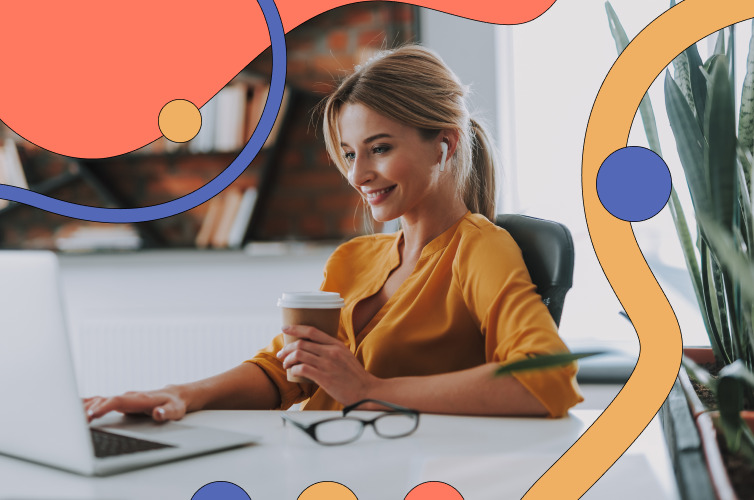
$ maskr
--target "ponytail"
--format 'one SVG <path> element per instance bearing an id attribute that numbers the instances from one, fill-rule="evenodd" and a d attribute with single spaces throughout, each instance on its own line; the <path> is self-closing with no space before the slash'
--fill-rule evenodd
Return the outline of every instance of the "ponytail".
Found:
<path id="1" fill-rule="evenodd" d="M 471 167 L 464 192 L 464 201 L 468 209 L 473 213 L 480 213 L 493 223 L 496 215 L 495 201 L 496 187 L 495 173 L 496 157 L 494 148 L 482 125 L 472 118 L 470 122 L 472 143 L 472 156 Z"/>

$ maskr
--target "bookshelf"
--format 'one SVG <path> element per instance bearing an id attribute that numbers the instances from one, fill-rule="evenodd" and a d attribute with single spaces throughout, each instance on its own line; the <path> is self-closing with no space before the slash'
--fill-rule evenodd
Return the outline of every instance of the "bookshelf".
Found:
<path id="1" fill-rule="evenodd" d="M 363 233 L 366 216 L 358 207 L 360 198 L 332 164 L 324 148 L 320 118 L 312 113 L 341 77 L 382 48 L 418 39 L 418 7 L 392 2 L 361 2 L 338 7 L 309 20 L 286 34 L 288 100 L 273 129 L 272 137 L 241 176 L 223 192 L 236 198 L 237 220 L 224 223 L 224 236 L 213 243 L 212 219 L 221 220 L 224 207 L 214 199 L 183 213 L 163 219 L 137 224 L 96 224 L 59 216 L 25 205 L 0 203 L 0 248 L 59 248 L 61 241 L 67 249 L 85 250 L 88 242 L 119 228 L 116 239 L 124 245 L 110 245 L 110 249 L 141 249 L 179 248 L 216 250 L 256 241 L 305 241 L 338 242 Z M 30 188 L 58 199 L 86 205 L 119 208 L 151 206 L 184 196 L 209 182 L 232 162 L 257 123 L 252 117 L 260 115 L 271 73 L 271 49 L 267 49 L 246 66 L 202 114 L 211 124 L 192 142 L 177 145 L 162 138 L 126 155 L 98 160 L 77 160 L 55 155 L 19 138 L 0 124 L 0 146 L 7 136 L 15 139 Z M 89 244 L 90 249 L 99 249 L 96 244 Z"/>
<path id="2" fill-rule="evenodd" d="M 140 149 L 114 158 L 87 160 L 61 157 L 27 142 L 0 123 L 0 160 L 12 152 L 18 158 L 14 169 L 8 168 L 8 162 L 0 161 L 0 182 L 28 188 L 36 192 L 72 202 L 114 208 L 146 206 L 171 200 L 189 193 L 205 184 L 230 164 L 252 135 L 264 108 L 269 88 L 265 78 L 242 72 L 202 107 L 203 125 L 198 135 L 186 143 L 174 143 L 162 137 Z M 133 250 L 145 248 L 191 247 L 221 249 L 242 247 L 259 225 L 259 215 L 254 219 L 255 208 L 267 199 L 258 192 L 269 188 L 274 177 L 274 160 L 279 149 L 276 144 L 297 90 L 287 86 L 277 121 L 263 148 L 246 173 L 222 193 L 201 206 L 175 217 L 190 220 L 178 244 L 166 233 L 164 221 L 151 221 L 130 225 L 88 223 L 48 214 L 48 218 L 58 219 L 46 244 L 34 243 L 20 247 L 80 251 L 109 250 Z M 41 210 L 11 201 L 0 200 L 0 225 L 29 225 L 27 217 L 14 221 L 16 212 Z M 163 171 L 161 177 L 148 173 L 149 168 Z M 151 193 L 153 186 L 163 187 L 159 193 Z M 81 201 L 82 183 L 88 192 Z M 0 234 L 0 246 L 13 248 L 2 240 Z M 193 228 L 196 234 L 187 234 Z"/>

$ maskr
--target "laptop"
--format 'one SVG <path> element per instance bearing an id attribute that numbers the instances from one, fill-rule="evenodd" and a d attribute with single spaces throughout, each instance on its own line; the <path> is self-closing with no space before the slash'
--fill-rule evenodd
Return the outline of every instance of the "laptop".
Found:
<path id="1" fill-rule="evenodd" d="M 257 442 L 257 437 L 223 430 L 193 426 L 177 422 L 157 423 L 148 418 L 125 417 L 121 419 L 106 419 L 107 425 L 88 425 L 82 400 L 78 393 L 68 336 L 61 291 L 57 258 L 54 253 L 42 251 L 0 251 L 0 391 L 2 410 L 0 417 L 0 453 L 85 475 L 107 475 L 178 459 L 236 447 Z"/>

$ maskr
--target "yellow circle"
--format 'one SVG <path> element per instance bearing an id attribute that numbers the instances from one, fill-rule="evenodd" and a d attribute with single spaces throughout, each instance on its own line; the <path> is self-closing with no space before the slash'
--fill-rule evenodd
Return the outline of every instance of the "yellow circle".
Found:
<path id="1" fill-rule="evenodd" d="M 312 485 L 305 489 L 298 498 L 298 500 L 358 500 L 355 494 L 350 489 L 339 483 L 333 482 L 320 482 Z"/>
<path id="2" fill-rule="evenodd" d="M 177 99 L 169 102 L 162 108 L 159 114 L 158 123 L 160 130 L 164 136 L 172 142 L 181 143 L 189 141 L 196 136 L 200 129 L 202 121 L 200 111 L 192 102 L 182 99 Z"/>

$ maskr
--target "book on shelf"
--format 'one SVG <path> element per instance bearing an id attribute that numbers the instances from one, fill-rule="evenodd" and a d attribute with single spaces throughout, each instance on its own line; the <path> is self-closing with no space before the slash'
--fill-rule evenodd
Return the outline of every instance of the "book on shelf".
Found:
<path id="1" fill-rule="evenodd" d="M 201 107 L 201 126 L 199 131 L 195 137 L 189 141 L 189 151 L 192 153 L 205 153 L 213 151 L 215 146 L 217 104 L 216 95 Z"/>
<path id="2" fill-rule="evenodd" d="M 246 188 L 243 193 L 242 198 L 232 224 L 228 239 L 228 247 L 234 249 L 241 248 L 244 242 L 244 238 L 255 208 L 257 196 L 257 192 L 256 188 Z"/>
<path id="3" fill-rule="evenodd" d="M 266 141 L 263 147 L 266 148 L 270 147 L 274 145 L 280 132 L 289 103 L 291 93 L 290 88 L 286 85 L 283 95 L 278 114 L 276 120 Z"/>
<path id="4" fill-rule="evenodd" d="M 202 249 L 211 248 L 232 248 L 236 249 L 241 247 L 255 208 L 257 195 L 257 189 L 250 187 L 242 191 L 236 188 L 230 188 L 220 193 L 207 202 L 208 207 L 195 240 L 196 247 Z"/>
<path id="5" fill-rule="evenodd" d="M 205 249 L 210 246 L 212 237 L 220 217 L 223 206 L 225 192 L 221 192 L 208 201 L 208 207 L 199 230 L 195 239 L 196 248 Z"/>
<path id="6" fill-rule="evenodd" d="M 226 192 L 222 205 L 221 213 L 211 238 L 210 243 L 213 248 L 228 248 L 230 232 L 236 215 L 241 203 L 243 195 L 239 189 L 229 188 Z"/>
<path id="7" fill-rule="evenodd" d="M 247 143 L 255 130 L 263 111 L 269 89 L 269 86 L 262 83 L 259 83 L 251 86 L 246 106 L 244 133 L 244 143 Z"/>
<path id="8" fill-rule="evenodd" d="M 8 180 L 8 184 L 23 188 L 28 189 L 28 184 L 20 157 L 18 152 L 17 143 L 11 138 L 5 140 L 4 145 L 4 153 L 6 169 L 6 176 Z"/>
<path id="9" fill-rule="evenodd" d="M 28 184 L 16 143 L 12 138 L 6 138 L 0 148 L 0 183 L 21 188 L 28 189 Z M 0 202 L 0 210 L 9 204 L 8 200 L 2 199 Z"/>
<path id="10" fill-rule="evenodd" d="M 138 233 L 132 225 L 124 224 L 67 224 L 56 233 L 55 242 L 56 249 L 67 252 L 83 252 L 103 250 L 136 250 L 142 247 L 142 240 Z"/>
<path id="11" fill-rule="evenodd" d="M 7 174 L 5 163 L 4 152 L 4 146 L 0 145 L 0 184 L 9 184 Z M 9 205 L 9 201 L 5 199 L 0 199 L 0 210 Z"/>
<path id="12" fill-rule="evenodd" d="M 214 98 L 217 102 L 215 135 L 214 142 L 214 149 L 219 152 L 229 152 L 239 149 L 243 143 L 244 121 L 247 93 L 247 85 L 244 83 L 234 83 L 223 88 Z"/>
<path id="13" fill-rule="evenodd" d="M 257 126 L 264 110 L 269 92 L 269 85 L 259 84 L 254 86 L 253 93 L 248 102 L 245 130 L 245 142 L 248 142 Z M 290 98 L 290 88 L 286 85 L 277 117 L 269 135 L 262 148 L 267 148 L 276 142 L 281 126 Z"/>
<path id="14" fill-rule="evenodd" d="M 189 151 L 193 153 L 226 152 L 234 152 L 245 146 L 256 128 L 263 113 L 269 92 L 269 84 L 248 80 L 242 80 L 230 84 L 223 88 L 201 108 L 202 124 L 199 133 L 188 144 Z M 286 86 L 277 119 L 263 147 L 267 148 L 277 140 L 283 116 L 287 108 L 290 97 L 290 89 Z M 179 146 L 168 142 L 165 146 L 154 144 L 152 149 L 173 150 Z"/>
<path id="15" fill-rule="evenodd" d="M 164 137 L 160 139 L 164 145 L 164 151 L 167 153 L 174 153 L 182 149 L 185 143 L 180 143 L 171 141 Z"/>

